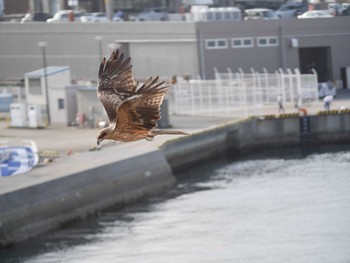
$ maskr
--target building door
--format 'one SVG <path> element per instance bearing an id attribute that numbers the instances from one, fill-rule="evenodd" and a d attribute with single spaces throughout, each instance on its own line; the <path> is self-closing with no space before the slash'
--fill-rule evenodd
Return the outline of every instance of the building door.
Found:
<path id="1" fill-rule="evenodd" d="M 299 61 L 300 65 L 301 73 L 305 74 L 311 72 L 311 68 L 315 69 L 318 75 L 318 82 L 327 82 L 328 80 L 332 80 L 331 61 L 330 47 L 313 47 L 309 48 L 299 48 Z"/>

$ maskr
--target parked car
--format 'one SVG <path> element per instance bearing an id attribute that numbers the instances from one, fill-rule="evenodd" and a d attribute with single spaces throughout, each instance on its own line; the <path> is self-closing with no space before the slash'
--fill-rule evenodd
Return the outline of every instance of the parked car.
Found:
<path id="1" fill-rule="evenodd" d="M 311 11 L 307 11 L 302 14 L 297 16 L 299 19 L 312 18 L 327 18 L 334 17 L 328 11 L 324 10 L 309 10 Z"/>
<path id="2" fill-rule="evenodd" d="M 342 7 L 340 3 L 329 3 L 328 6 L 328 10 L 333 16 L 337 16 L 341 14 L 341 11 Z"/>
<path id="3" fill-rule="evenodd" d="M 38 12 L 29 12 L 21 19 L 21 23 L 37 21 L 45 21 L 50 18 L 52 17 L 52 16 L 46 13 Z"/>
<path id="4" fill-rule="evenodd" d="M 80 11 L 66 10 L 61 10 L 57 12 L 56 12 L 54 16 L 52 18 L 45 20 L 50 23 L 57 22 L 69 22 L 70 20 L 70 15 L 73 14 L 72 19 L 75 21 L 80 21 L 81 16 L 85 15 L 83 14 L 85 13 Z"/>
<path id="5" fill-rule="evenodd" d="M 342 3 L 341 6 L 341 15 L 346 16 L 346 15 L 350 15 L 350 3 Z"/>
<path id="6" fill-rule="evenodd" d="M 95 12 L 91 13 L 87 13 L 80 17 L 80 21 L 83 23 L 87 23 L 92 22 L 90 23 L 97 22 L 108 22 L 110 21 L 107 16 L 106 13 L 100 12 Z M 112 18 L 112 21 L 116 22 L 123 21 L 122 17 L 121 19 L 116 13 Z"/>
<path id="7" fill-rule="evenodd" d="M 107 22 L 108 20 L 108 18 L 106 14 L 102 12 L 95 12 L 93 13 L 87 13 L 80 17 L 80 21 L 84 23 L 89 22 Z"/>
<path id="8" fill-rule="evenodd" d="M 291 2 L 283 5 L 277 10 L 276 11 L 276 15 L 281 18 L 291 18 L 301 14 L 307 11 L 308 8 L 307 5 L 306 5 L 301 2 Z"/>
<path id="9" fill-rule="evenodd" d="M 123 16 L 124 18 L 124 14 L 121 14 L 115 13 L 113 17 L 112 18 L 113 21 L 116 22 L 120 22 L 124 21 Z"/>
<path id="10" fill-rule="evenodd" d="M 135 16 L 134 20 L 137 21 L 164 21 L 169 20 L 168 12 L 163 8 L 148 8 L 143 11 Z"/>
<path id="11" fill-rule="evenodd" d="M 261 20 L 276 19 L 278 18 L 276 14 L 273 10 L 265 8 L 255 8 L 251 9 L 247 9 L 243 12 L 245 12 L 245 15 L 244 20 Z"/>

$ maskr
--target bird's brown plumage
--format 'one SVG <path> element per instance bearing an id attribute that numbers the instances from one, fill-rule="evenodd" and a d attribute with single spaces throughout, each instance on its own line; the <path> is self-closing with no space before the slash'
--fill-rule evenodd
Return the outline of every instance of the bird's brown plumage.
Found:
<path id="1" fill-rule="evenodd" d="M 187 134 L 180 131 L 170 131 L 157 129 L 157 121 L 161 118 L 160 107 L 168 88 L 164 81 L 159 83 L 159 77 L 154 78 L 150 78 L 140 87 L 133 77 L 130 62 L 130 58 L 124 59 L 124 54 L 119 54 L 119 50 L 113 52 L 108 60 L 104 58 L 101 63 L 99 70 L 99 74 L 97 95 L 104 107 L 108 116 L 110 123 L 108 127 L 100 130 L 97 137 L 98 143 L 105 139 L 127 142 L 143 139 L 152 139 L 154 136 L 162 134 Z"/>

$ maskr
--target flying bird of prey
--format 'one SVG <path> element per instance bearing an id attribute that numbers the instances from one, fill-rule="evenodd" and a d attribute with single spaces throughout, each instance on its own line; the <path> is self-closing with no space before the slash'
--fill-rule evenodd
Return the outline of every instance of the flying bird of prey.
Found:
<path id="1" fill-rule="evenodd" d="M 165 85 L 165 82 L 159 82 L 159 77 L 154 78 L 150 78 L 142 85 L 135 81 L 132 75 L 132 66 L 130 63 L 130 57 L 124 60 L 124 54 L 118 50 L 113 52 L 107 61 L 105 57 L 101 62 L 98 75 L 98 84 L 97 95 L 104 107 L 109 119 L 109 126 L 100 130 L 97 135 L 97 144 L 106 139 L 118 141 L 127 142 L 143 139 L 152 140 L 156 135 L 169 134 L 179 134 L 186 135 L 186 132 L 157 129 L 157 121 L 161 118 L 160 109 L 161 104 L 169 86 Z"/>

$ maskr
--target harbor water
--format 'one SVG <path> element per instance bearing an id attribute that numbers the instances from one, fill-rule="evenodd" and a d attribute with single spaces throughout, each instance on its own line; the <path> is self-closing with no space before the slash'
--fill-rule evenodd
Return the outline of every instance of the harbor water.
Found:
<path id="1" fill-rule="evenodd" d="M 206 164 L 178 175 L 178 185 L 169 193 L 164 196 L 151 198 L 146 202 L 140 203 L 121 209 L 114 208 L 104 212 L 98 216 L 66 227 L 12 247 L 0 250 L 0 262 L 8 263 L 21 262 L 40 263 L 73 262 L 77 263 L 94 262 L 153 262 L 166 263 L 177 262 L 197 263 L 210 262 L 267 262 L 271 263 L 290 262 L 331 262 L 335 263 L 350 262 L 350 151 L 331 153 L 314 153 L 305 157 L 281 156 L 235 160 L 222 160 Z"/>

